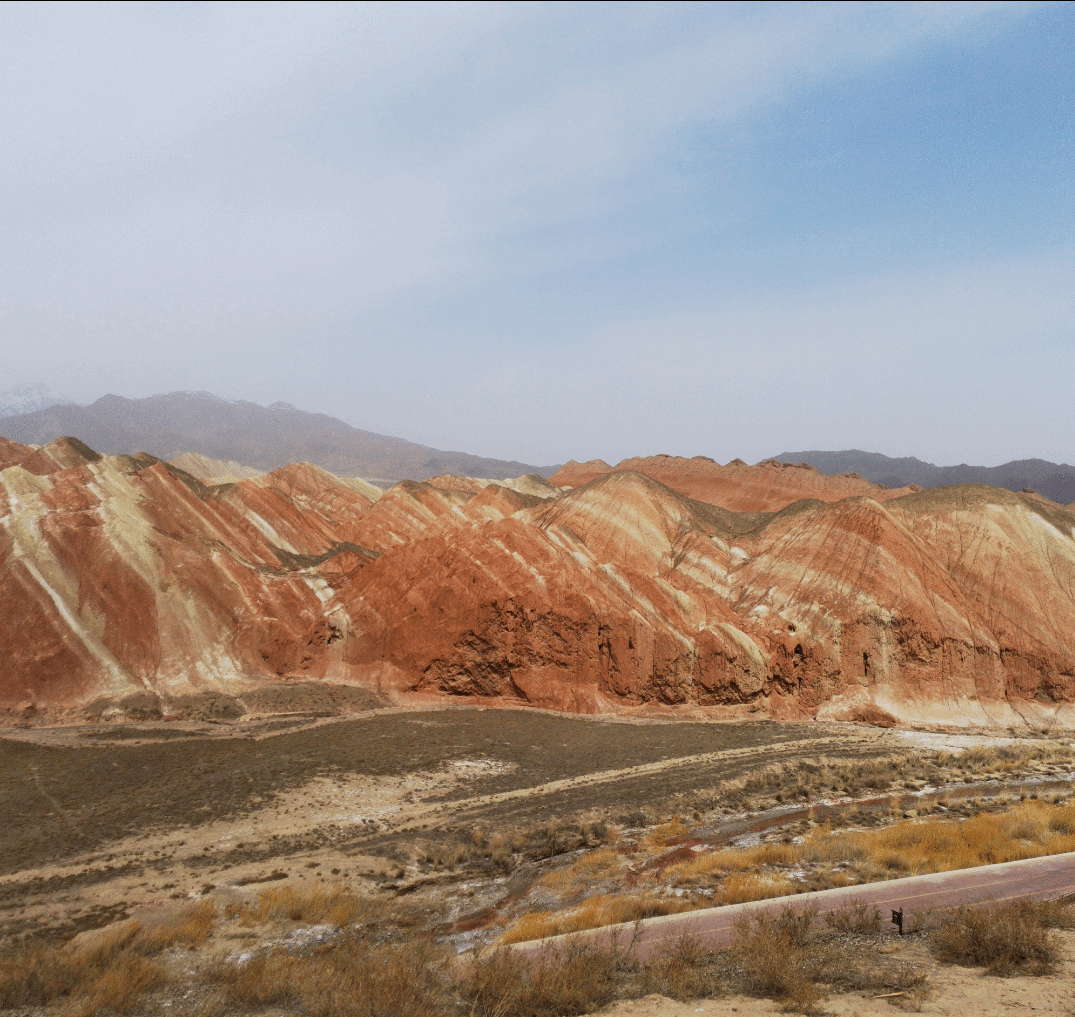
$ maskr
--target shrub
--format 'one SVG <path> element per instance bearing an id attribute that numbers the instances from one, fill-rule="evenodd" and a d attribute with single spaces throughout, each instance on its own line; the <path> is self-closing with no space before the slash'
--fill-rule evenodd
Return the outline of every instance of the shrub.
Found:
<path id="1" fill-rule="evenodd" d="M 342 926 L 384 917 L 384 905 L 379 901 L 348 893 L 339 887 L 319 886 L 304 890 L 286 886 L 280 888 L 267 888 L 260 893 L 256 903 L 245 908 L 243 918 L 250 924 L 261 924 L 276 920 L 286 920 L 311 924 L 328 924 Z"/>
<path id="2" fill-rule="evenodd" d="M 930 935 L 933 954 L 942 962 L 984 967 L 989 974 L 1004 976 L 1019 973 L 1046 974 L 1054 970 L 1058 956 L 1058 946 L 1048 927 L 1054 920 L 1052 914 L 1056 907 L 1034 901 L 1016 901 L 958 908 L 948 913 Z"/>
<path id="3" fill-rule="evenodd" d="M 537 957 L 502 948 L 473 960 L 459 986 L 473 1017 L 569 1017 L 589 1013 L 611 1001 L 616 995 L 618 967 L 621 956 L 615 949 L 602 949 L 579 943 L 572 943 L 562 947 L 547 947 Z"/>
<path id="4" fill-rule="evenodd" d="M 712 955 L 706 954 L 697 939 L 685 933 L 667 950 L 649 960 L 642 968 L 641 989 L 646 994 L 655 993 L 681 1001 L 714 996 L 720 991 L 721 983 L 716 972 L 708 962 Z"/>
<path id="5" fill-rule="evenodd" d="M 450 987 L 444 972 L 447 961 L 445 951 L 426 940 L 414 939 L 396 945 L 371 947 L 357 940 L 342 939 L 309 955 L 292 954 L 283 949 L 258 954 L 246 961 L 220 964 L 212 973 L 212 978 L 223 988 L 229 1001 L 244 1007 L 294 1006 L 310 1017 L 430 1017 L 444 1011 Z"/>
<path id="6" fill-rule="evenodd" d="M 164 983 L 163 969 L 150 956 L 154 951 L 136 922 L 128 922 L 93 937 L 88 943 L 76 945 L 26 945 L 0 959 L 0 1007 L 48 1006 L 64 1000 L 69 1017 L 88 1017 L 105 1008 L 117 1013 L 129 1013 L 149 992 Z"/>
<path id="7" fill-rule="evenodd" d="M 813 928 L 817 913 L 815 908 L 789 906 L 776 914 L 762 913 L 745 917 L 738 922 L 732 949 L 742 975 L 744 986 L 749 992 L 781 1001 L 786 1009 L 809 1014 L 819 1012 L 826 995 L 819 982 L 833 980 L 838 954 L 831 945 L 815 935 Z"/>
<path id="8" fill-rule="evenodd" d="M 825 915 L 824 921 L 829 928 L 838 933 L 875 936 L 880 932 L 882 913 L 875 905 L 854 899 L 848 904 Z"/>

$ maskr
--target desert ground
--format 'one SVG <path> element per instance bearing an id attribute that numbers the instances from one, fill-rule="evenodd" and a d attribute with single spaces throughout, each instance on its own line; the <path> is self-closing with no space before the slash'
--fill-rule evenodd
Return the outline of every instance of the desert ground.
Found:
<path id="1" fill-rule="evenodd" d="M 509 944 L 644 917 L 1075 849 L 1075 808 L 1069 803 L 1075 764 L 1071 740 L 1044 732 L 967 735 L 845 724 L 595 718 L 504 708 L 395 708 L 368 697 L 337 710 L 294 689 L 277 711 L 229 719 L 10 728 L 0 738 L 0 924 L 9 964 L 39 951 L 73 951 L 126 931 L 198 927 L 198 934 L 167 933 L 153 963 L 165 965 L 124 1012 L 261 1012 L 245 996 L 179 992 L 205 965 L 241 965 L 260 955 L 312 956 L 360 929 L 378 944 L 423 941 L 457 967 Z M 997 979 L 933 959 L 926 929 L 903 940 L 873 932 L 858 945 L 855 964 L 891 973 L 826 991 L 826 1013 L 886 1013 L 913 997 L 926 1013 L 999 1012 L 1009 1004 L 1069 1013 L 1071 937 L 1064 920 L 1052 935 L 1058 958 L 1048 974 Z M 667 987 L 638 968 L 628 984 L 593 998 L 612 1001 L 608 1014 L 768 1013 L 788 1002 L 744 987 L 725 971 L 679 988 L 680 1001 L 649 989 Z M 108 1003 L 73 1003 L 73 990 L 45 1002 L 86 1013 L 109 1010 Z M 298 1003 L 285 1012 L 338 1012 Z"/>
<path id="2" fill-rule="evenodd" d="M 888 961 L 910 965 L 928 977 L 929 990 L 917 999 L 885 992 L 833 994 L 816 1008 L 835 1017 L 894 1017 L 902 1011 L 961 1017 L 973 1014 L 982 1017 L 1008 1017 L 1012 1014 L 1034 1013 L 1047 1017 L 1071 1017 L 1075 1004 L 1075 934 L 1061 931 L 1057 936 L 1064 959 L 1055 972 L 1045 976 L 1018 975 L 1004 978 L 988 977 L 981 968 L 937 964 L 923 939 L 885 940 L 876 950 Z M 654 993 L 640 999 L 618 1002 L 600 1010 L 601 1017 L 692 1017 L 696 1014 L 722 1015 L 737 1014 L 741 1017 L 759 1017 L 789 1012 L 783 1002 L 735 994 L 715 999 L 696 999 L 679 1001 Z"/>

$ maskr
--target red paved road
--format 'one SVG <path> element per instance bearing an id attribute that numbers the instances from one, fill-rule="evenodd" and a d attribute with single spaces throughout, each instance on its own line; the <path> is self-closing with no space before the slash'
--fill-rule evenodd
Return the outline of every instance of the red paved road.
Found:
<path id="1" fill-rule="evenodd" d="M 822 915 L 856 900 L 876 905 L 887 920 L 892 909 L 903 909 L 905 927 L 913 927 L 914 917 L 934 908 L 1022 898 L 1050 899 L 1075 893 L 1075 852 L 1052 856 L 827 890 L 648 919 L 641 922 L 636 942 L 634 922 L 520 945 L 516 948 L 529 952 L 569 938 L 580 938 L 607 945 L 615 935 L 622 947 L 635 943 L 636 955 L 643 959 L 687 934 L 708 946 L 724 945 L 732 939 L 736 918 L 765 911 L 778 911 L 788 905 L 815 905 Z"/>

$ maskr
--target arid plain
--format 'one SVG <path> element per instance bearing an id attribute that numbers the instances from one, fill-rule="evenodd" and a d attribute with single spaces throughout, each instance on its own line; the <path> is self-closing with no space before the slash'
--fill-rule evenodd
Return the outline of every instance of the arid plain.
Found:
<path id="1" fill-rule="evenodd" d="M 527 1013 L 680 1013 L 688 999 L 718 999 L 743 1011 L 905 1004 L 956 1012 L 936 915 L 899 945 L 875 916 L 850 916 L 804 946 L 790 934 L 781 955 L 819 960 L 783 982 L 756 978 L 736 949 L 644 961 L 629 954 L 560 956 L 523 971 L 497 945 L 731 903 L 1075 850 L 1071 724 L 1075 682 L 1075 515 L 1041 496 L 981 487 L 889 491 L 853 475 L 828 477 L 808 467 L 671 458 L 567 465 L 554 477 L 495 481 L 449 476 L 381 489 L 301 463 L 267 474 L 192 456 L 173 466 L 148 456 L 100 456 L 74 439 L 39 447 L 1 445 L 0 700 L 7 726 L 0 743 L 0 920 L 6 944 L 4 1005 L 80 1012 Z M 1052 953 L 1011 962 L 1035 1000 L 1066 984 L 1067 912 L 1058 906 L 1023 923 Z M 390 982 L 392 970 L 424 974 Z"/>

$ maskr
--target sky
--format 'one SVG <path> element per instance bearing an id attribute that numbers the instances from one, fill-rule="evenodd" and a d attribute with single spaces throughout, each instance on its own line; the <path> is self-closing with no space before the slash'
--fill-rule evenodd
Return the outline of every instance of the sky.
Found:
<path id="1" fill-rule="evenodd" d="M 1075 4 L 936 3 L 736 4 L 2 4 L 0 9 L 0 389 L 42 381 L 81 402 L 186 389 L 328 413 L 359 427 L 447 449 L 540 464 L 663 453 L 756 461 L 788 450 L 857 448 L 937 462 L 993 465 L 1028 456 L 1075 463 Z"/>

